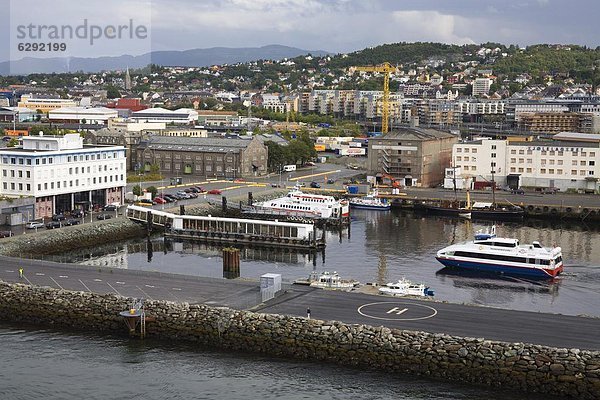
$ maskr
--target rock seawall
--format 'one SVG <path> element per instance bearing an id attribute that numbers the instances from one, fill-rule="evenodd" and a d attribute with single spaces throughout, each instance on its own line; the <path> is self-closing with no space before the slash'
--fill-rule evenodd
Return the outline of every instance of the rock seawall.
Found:
<path id="1" fill-rule="evenodd" d="M 264 353 L 269 355 L 330 362 L 376 369 L 381 371 L 411 373 L 450 380 L 580 399 L 600 399 L 600 352 L 557 348 L 519 343 L 509 343 L 473 338 L 466 338 L 361 325 L 350 325 L 335 321 L 321 321 L 289 316 L 256 313 L 199 305 L 161 301 L 146 301 L 145 306 L 147 314 L 156 320 L 147 324 L 147 336 L 156 338 L 184 340 L 222 348 Z M 0 282 L 0 319 L 73 328 L 124 335 L 127 328 L 118 313 L 128 308 L 132 300 L 110 294 L 102 295 L 84 292 L 75 292 Z"/>
<path id="2" fill-rule="evenodd" d="M 115 219 L 50 230 L 42 230 L 36 233 L 28 233 L 3 239 L 0 248 L 0 255 L 15 257 L 25 257 L 32 258 L 74 250 L 86 247 L 90 247 L 111 242 L 130 239 L 137 237 L 143 237 L 145 231 L 141 225 L 136 224 L 125 218 Z"/>

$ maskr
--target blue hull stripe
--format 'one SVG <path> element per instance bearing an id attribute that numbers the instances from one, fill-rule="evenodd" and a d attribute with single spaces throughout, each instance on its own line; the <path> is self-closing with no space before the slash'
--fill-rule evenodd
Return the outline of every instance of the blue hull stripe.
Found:
<path id="1" fill-rule="evenodd" d="M 517 267 L 506 265 L 492 264 L 460 260 L 454 260 L 439 258 L 436 259 L 446 267 L 455 268 L 460 268 L 468 270 L 501 273 L 512 275 L 522 275 L 541 278 L 552 278 L 552 276 L 540 269 Z"/>
<path id="2" fill-rule="evenodd" d="M 361 205 L 350 204 L 351 207 L 356 209 L 360 209 L 375 210 L 386 211 L 391 209 L 391 206 L 379 207 L 375 206 Z"/>

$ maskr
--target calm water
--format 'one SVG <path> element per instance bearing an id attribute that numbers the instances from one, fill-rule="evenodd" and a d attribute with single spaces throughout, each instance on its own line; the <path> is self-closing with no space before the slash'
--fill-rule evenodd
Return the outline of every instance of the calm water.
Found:
<path id="1" fill-rule="evenodd" d="M 112 399 L 284 399 L 447 399 L 480 399 L 499 400 L 509 398 L 516 400 L 534 399 L 530 396 L 425 380 L 414 377 L 343 368 L 336 366 L 298 362 L 235 353 L 217 352 L 190 346 L 180 346 L 146 341 L 79 335 L 12 326 L 0 323 L 0 342 L 2 346 L 2 361 L 0 365 L 0 398 L 13 400 L 50 399 L 64 400 L 69 399 L 103 400 Z"/>
<path id="2" fill-rule="evenodd" d="M 343 277 L 384 284 L 402 277 L 428 285 L 434 289 L 438 300 L 462 303 L 469 303 L 504 308 L 578 315 L 582 314 L 600 316 L 600 298 L 597 294 L 600 289 L 600 230 L 580 224 L 563 224 L 538 221 L 527 224 L 517 223 L 506 223 L 497 225 L 498 235 L 518 238 L 523 244 L 537 240 L 549 247 L 554 243 L 562 247 L 566 267 L 564 275 L 555 283 L 533 281 L 521 278 L 490 278 L 459 275 L 447 272 L 434 258 L 436 251 L 451 243 L 470 240 L 476 231 L 487 228 L 489 224 L 449 218 L 425 218 L 402 212 L 354 211 L 349 238 L 347 230 L 343 232 L 341 241 L 339 233 L 328 233 L 325 253 L 312 256 L 282 251 L 247 249 L 242 253 L 241 277 L 256 278 L 267 272 L 281 273 L 284 280 L 292 281 L 298 278 L 305 278 L 312 271 L 337 271 Z M 97 248 L 75 254 L 71 253 L 59 256 L 57 260 L 83 263 L 102 267 L 134 269 L 213 277 L 222 277 L 221 249 L 196 243 L 164 243 L 161 237 L 152 240 L 150 254 L 146 239 Z"/>

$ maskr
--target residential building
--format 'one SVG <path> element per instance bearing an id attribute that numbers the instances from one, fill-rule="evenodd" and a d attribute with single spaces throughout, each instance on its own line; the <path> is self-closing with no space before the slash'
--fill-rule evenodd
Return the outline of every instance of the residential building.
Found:
<path id="1" fill-rule="evenodd" d="M 52 110 L 61 108 L 66 107 L 75 107 L 79 105 L 75 101 L 70 99 L 50 98 L 35 98 L 30 95 L 23 95 L 18 103 L 18 107 L 22 107 L 30 109 L 35 111 L 39 110 L 45 113 L 47 113 Z"/>
<path id="2" fill-rule="evenodd" d="M 64 107 L 48 111 L 48 119 L 53 122 L 62 123 L 81 123 L 88 124 L 107 125 L 110 119 L 118 117 L 118 111 L 104 107 Z"/>
<path id="3" fill-rule="evenodd" d="M 578 131 L 581 124 L 580 113 L 560 112 L 556 113 L 548 112 L 543 113 L 521 114 L 519 122 L 519 126 L 530 132 L 537 133 L 556 133 L 564 131 Z"/>
<path id="4" fill-rule="evenodd" d="M 134 112 L 130 115 L 132 120 L 143 122 L 161 122 L 169 124 L 187 124 L 189 125 L 196 124 L 198 120 L 198 112 L 192 109 L 182 108 L 175 110 L 170 110 L 158 107 L 156 108 L 150 108 Z"/>
<path id="5" fill-rule="evenodd" d="M 72 210 L 78 207 L 90 208 L 93 204 L 101 206 L 115 202 L 122 203 L 126 181 L 126 163 L 125 148 L 121 146 L 84 145 L 80 134 L 68 134 L 63 136 L 33 136 L 23 137 L 23 145 L 0 150 L 0 157 L 2 169 L 0 194 L 10 196 L 33 196 L 35 200 L 35 218 L 49 217 L 56 213 Z"/>
<path id="6" fill-rule="evenodd" d="M 250 136 L 245 138 L 198 138 L 153 136 L 144 139 L 135 149 L 134 158 L 136 164 L 149 171 L 152 165 L 158 165 L 161 173 L 170 176 L 186 176 L 219 177 L 230 178 L 259 176 L 267 174 L 268 151 L 262 139 Z"/>
<path id="7" fill-rule="evenodd" d="M 453 145 L 458 141 L 457 137 L 448 133 L 436 130 L 413 127 L 394 130 L 382 137 L 369 138 L 368 149 L 368 169 L 370 173 L 390 175 L 404 186 L 433 187 L 443 182 L 445 169 L 450 166 Z"/>
<path id="8" fill-rule="evenodd" d="M 474 96 L 478 96 L 485 95 L 489 94 L 490 89 L 493 82 L 493 80 L 489 78 L 475 78 L 472 84 L 472 95 Z"/>

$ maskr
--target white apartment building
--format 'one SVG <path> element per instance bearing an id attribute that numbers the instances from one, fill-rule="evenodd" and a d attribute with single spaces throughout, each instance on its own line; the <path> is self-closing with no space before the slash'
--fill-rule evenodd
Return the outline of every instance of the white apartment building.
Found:
<path id="1" fill-rule="evenodd" d="M 455 144 L 453 148 L 453 166 L 462 168 L 463 177 L 471 177 L 475 180 L 492 180 L 491 170 L 494 170 L 494 180 L 501 186 L 542 188 L 556 187 L 563 191 L 570 189 L 599 191 L 598 181 L 600 177 L 600 135 L 565 132 L 555 135 L 555 141 L 520 142 L 510 142 L 506 140 L 482 140 Z"/>
<path id="2" fill-rule="evenodd" d="M 472 95 L 474 96 L 487 95 L 493 82 L 493 80 L 489 78 L 477 78 L 473 81 L 472 86 Z"/>
<path id="3" fill-rule="evenodd" d="M 262 100 L 262 107 L 270 110 L 274 112 L 283 113 L 287 111 L 286 103 L 277 95 L 269 94 L 261 94 Z"/>
<path id="4" fill-rule="evenodd" d="M 162 122 L 144 122 L 129 120 L 121 118 L 116 118 L 108 120 L 108 129 L 120 130 L 124 132 L 133 132 L 138 133 L 144 131 L 158 131 L 166 129 L 166 123 Z"/>
<path id="5" fill-rule="evenodd" d="M 505 102 L 496 100 L 468 100 L 464 101 L 459 102 L 462 114 L 475 115 L 482 115 L 501 114 L 505 114 Z"/>
<path id="6" fill-rule="evenodd" d="M 94 205 L 103 205 L 117 202 L 123 204 L 126 181 L 126 161 L 125 148 L 120 146 L 85 145 L 79 134 L 69 134 L 62 136 L 24 136 L 22 146 L 0 150 L 1 174 L 0 194 L 11 196 L 35 196 L 35 218 L 48 217 L 56 213 L 81 208 L 87 209 Z"/>

